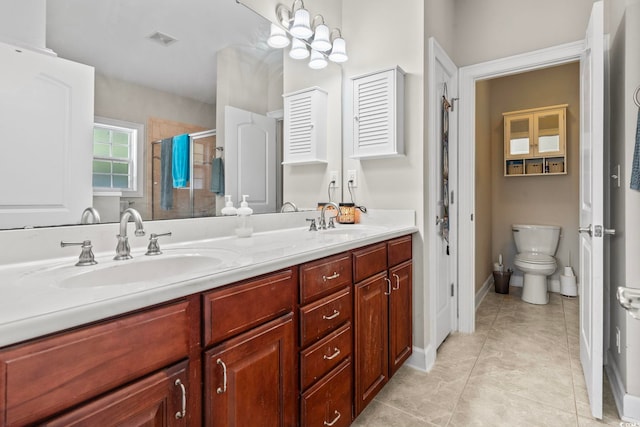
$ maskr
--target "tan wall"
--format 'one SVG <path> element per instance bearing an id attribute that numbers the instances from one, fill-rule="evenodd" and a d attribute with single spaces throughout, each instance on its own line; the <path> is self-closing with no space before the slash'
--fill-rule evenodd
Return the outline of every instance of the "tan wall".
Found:
<path id="1" fill-rule="evenodd" d="M 479 290 L 492 272 L 492 265 L 495 260 L 492 256 L 492 217 L 493 213 L 492 204 L 492 169 L 500 166 L 492 164 L 492 140 L 490 108 L 490 81 L 479 81 L 476 86 L 476 126 L 475 187 L 475 216 L 474 220 L 476 237 L 475 258 L 475 290 Z"/>
<path id="2" fill-rule="evenodd" d="M 513 223 L 528 224 L 553 224 L 562 226 L 560 243 L 556 255 L 559 267 L 556 276 L 564 266 L 572 265 L 576 271 L 578 254 L 579 160 L 579 62 L 556 67 L 490 80 L 491 131 L 492 193 L 492 260 L 502 253 L 505 264 L 512 269 L 515 250 L 511 227 Z M 552 176 L 504 177 L 502 163 L 504 159 L 503 142 L 503 112 L 561 104 L 569 104 L 567 112 L 567 175 Z"/>

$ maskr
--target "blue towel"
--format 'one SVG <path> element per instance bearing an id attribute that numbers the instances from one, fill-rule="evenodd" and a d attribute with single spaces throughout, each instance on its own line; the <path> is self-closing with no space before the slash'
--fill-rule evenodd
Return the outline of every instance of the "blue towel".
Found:
<path id="1" fill-rule="evenodd" d="M 638 111 L 636 134 L 635 139 L 634 157 L 633 158 L 631 178 L 630 187 L 631 189 L 640 191 L 640 107 Z"/>
<path id="2" fill-rule="evenodd" d="M 172 166 L 173 188 L 185 188 L 189 179 L 189 171 L 190 167 L 189 156 L 190 156 L 189 149 L 189 136 L 185 134 L 173 136 L 172 159 Z"/>
<path id="3" fill-rule="evenodd" d="M 222 158 L 215 157 L 212 161 L 211 174 L 210 191 L 220 196 L 224 196 L 225 192 L 224 170 L 224 166 Z"/>
<path id="4" fill-rule="evenodd" d="M 161 141 L 161 179 L 160 177 L 161 185 L 161 195 L 160 208 L 163 210 L 171 210 L 173 207 L 172 162 L 172 138 L 168 138 Z"/>

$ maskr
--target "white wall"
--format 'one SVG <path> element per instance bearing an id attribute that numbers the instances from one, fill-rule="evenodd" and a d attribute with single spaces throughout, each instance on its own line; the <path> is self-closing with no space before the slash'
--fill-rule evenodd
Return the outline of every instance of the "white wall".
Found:
<path id="1" fill-rule="evenodd" d="M 545 0 L 525 1 L 503 0 L 455 0 L 455 30 L 456 34 L 454 58 L 459 66 L 469 65 L 583 39 L 590 14 L 592 4 L 592 0 Z"/>
<path id="2" fill-rule="evenodd" d="M 0 41 L 36 50 L 46 50 L 46 0 L 5 0 L 0 3 Z"/>

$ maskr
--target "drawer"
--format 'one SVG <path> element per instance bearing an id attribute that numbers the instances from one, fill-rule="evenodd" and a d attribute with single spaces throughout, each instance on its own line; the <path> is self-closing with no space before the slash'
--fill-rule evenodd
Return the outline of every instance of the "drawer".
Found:
<path id="1" fill-rule="evenodd" d="M 352 295 L 351 288 L 347 287 L 336 293 L 300 308 L 300 341 L 301 347 L 305 347 L 345 322 L 351 319 L 352 315 Z"/>
<path id="2" fill-rule="evenodd" d="M 405 261 L 412 259 L 412 239 L 411 235 L 408 235 L 388 241 L 388 266 L 391 267 L 399 264 Z"/>
<path id="3" fill-rule="evenodd" d="M 239 283 L 204 294 L 203 299 L 204 332 L 203 345 L 206 347 L 243 332 L 293 310 L 297 280 L 297 269 L 292 268 Z"/>
<path id="4" fill-rule="evenodd" d="M 321 426 L 346 427 L 350 425 L 352 421 L 352 370 L 350 358 L 343 362 L 334 370 L 308 390 L 302 395 L 301 402 L 301 426 Z"/>
<path id="5" fill-rule="evenodd" d="M 384 242 L 368 246 L 364 248 L 353 251 L 353 268 L 354 282 L 359 282 L 375 274 L 386 270 L 387 266 L 387 246 Z"/>
<path id="6" fill-rule="evenodd" d="M 300 268 L 300 300 L 301 304 L 305 304 L 321 296 L 326 295 L 348 284 L 351 284 L 351 256 L 347 253 L 329 257 L 316 261 L 304 264 Z"/>
<path id="7" fill-rule="evenodd" d="M 190 345 L 190 329 L 197 325 L 190 325 L 191 311 L 187 300 L 161 307 L 19 345 L 0 352 L 0 377 L 6 380 L 4 389 L 0 385 L 1 397 L 0 410 L 4 406 L 4 420 L 7 425 L 20 425 L 29 424 L 188 357 Z"/>
<path id="8" fill-rule="evenodd" d="M 300 355 L 301 389 L 304 390 L 339 364 L 343 360 L 351 355 L 352 345 L 352 332 L 351 323 L 349 322 L 334 332 L 301 352 Z"/>

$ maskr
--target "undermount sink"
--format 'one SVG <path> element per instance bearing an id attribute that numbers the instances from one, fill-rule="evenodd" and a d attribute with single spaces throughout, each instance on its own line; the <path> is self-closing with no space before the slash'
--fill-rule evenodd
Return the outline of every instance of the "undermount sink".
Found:
<path id="1" fill-rule="evenodd" d="M 318 231 L 319 235 L 336 236 L 354 238 L 364 237 L 371 234 L 379 232 L 384 230 L 384 227 L 377 226 L 373 226 L 357 224 L 350 224 L 346 225 L 340 225 L 335 228 L 323 230 Z"/>
<path id="2" fill-rule="evenodd" d="M 222 268 L 231 266 L 238 254 L 232 251 L 210 249 L 200 250 L 164 250 L 163 254 L 155 256 L 148 256 L 140 255 L 130 260 L 120 261 L 109 260 L 91 267 L 79 267 L 71 265 L 58 266 L 43 269 L 24 275 L 20 283 L 24 285 L 46 284 L 57 287 L 74 289 L 119 286 L 129 286 L 142 283 L 157 284 L 165 284 L 183 279 L 187 276 L 192 277 L 216 272 Z"/>

